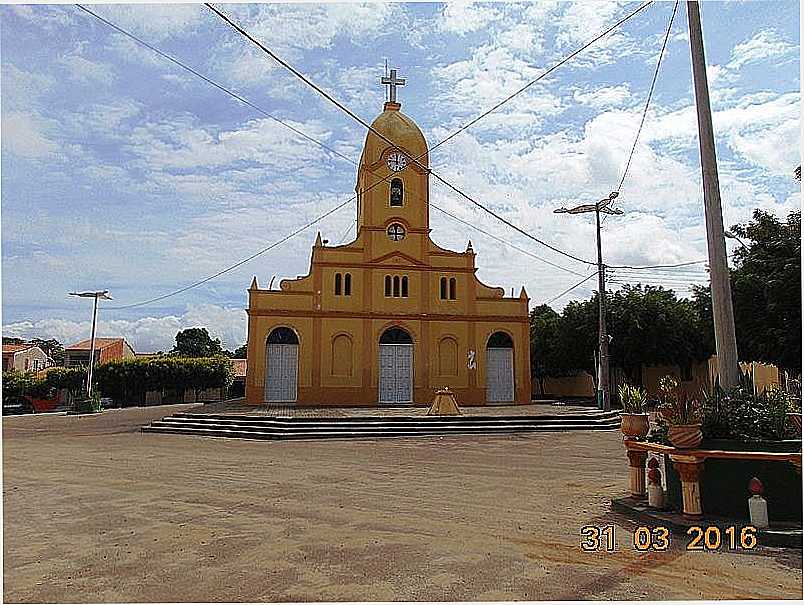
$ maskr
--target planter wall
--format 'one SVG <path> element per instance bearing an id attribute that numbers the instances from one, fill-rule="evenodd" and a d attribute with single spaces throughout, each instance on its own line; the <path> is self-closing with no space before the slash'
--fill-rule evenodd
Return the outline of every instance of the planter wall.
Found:
<path id="1" fill-rule="evenodd" d="M 704 514 L 730 517 L 748 521 L 748 483 L 753 476 L 762 480 L 765 490 L 763 496 L 767 501 L 770 522 L 802 521 L 802 478 L 791 463 L 784 461 L 769 461 L 710 458 L 705 461 L 700 478 L 701 504 Z M 801 441 L 787 441 L 751 444 L 713 440 L 702 443 L 701 449 L 712 449 L 738 451 L 766 451 L 770 452 L 801 451 Z M 674 508 L 680 511 L 682 502 L 680 478 L 669 459 L 666 466 L 667 502 Z"/>

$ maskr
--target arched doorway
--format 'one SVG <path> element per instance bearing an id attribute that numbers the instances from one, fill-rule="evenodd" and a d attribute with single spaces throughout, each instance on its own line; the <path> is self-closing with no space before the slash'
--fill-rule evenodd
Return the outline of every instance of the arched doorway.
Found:
<path id="1" fill-rule="evenodd" d="M 413 390 L 413 341 L 409 333 L 401 328 L 393 327 L 388 329 L 381 335 L 379 343 L 379 402 L 388 404 L 411 403 Z"/>
<path id="2" fill-rule="evenodd" d="M 486 348 L 486 398 L 488 403 L 501 402 L 514 402 L 513 342 L 510 336 L 503 332 L 496 332 L 489 337 Z"/>
<path id="3" fill-rule="evenodd" d="M 298 356 L 299 341 L 295 332 L 288 327 L 278 327 L 271 331 L 267 339 L 266 346 L 265 401 L 270 402 L 295 402 L 297 398 Z"/>

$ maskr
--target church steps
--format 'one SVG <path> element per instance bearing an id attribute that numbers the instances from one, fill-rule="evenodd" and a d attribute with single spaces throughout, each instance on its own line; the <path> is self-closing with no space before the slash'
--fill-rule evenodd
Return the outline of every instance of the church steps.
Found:
<path id="1" fill-rule="evenodd" d="M 178 414 L 155 421 L 142 428 L 142 432 L 181 434 L 271 440 L 294 439 L 406 437 L 458 434 L 490 434 L 582 430 L 618 430 L 620 425 L 619 414 L 610 413 L 534 416 L 493 417 L 489 416 L 421 417 L 350 417 L 333 418 L 307 417 L 266 417 L 239 415 Z"/>

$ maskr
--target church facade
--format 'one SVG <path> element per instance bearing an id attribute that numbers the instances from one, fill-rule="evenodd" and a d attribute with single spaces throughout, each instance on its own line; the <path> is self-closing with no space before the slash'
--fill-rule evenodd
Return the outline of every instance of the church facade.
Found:
<path id="1" fill-rule="evenodd" d="M 303 405 L 393 405 L 430 403 L 437 389 L 450 386 L 461 405 L 528 403 L 531 397 L 528 298 L 523 286 L 518 297 L 505 297 L 503 288 L 487 286 L 476 278 L 475 255 L 470 242 L 463 253 L 439 248 L 429 237 L 429 180 L 427 145 L 419 127 L 402 113 L 394 95 L 371 126 L 383 136 L 368 132 L 357 175 L 357 236 L 354 242 L 336 246 L 324 243 L 319 233 L 312 250 L 309 274 L 280 282 L 278 290 L 260 288 L 255 277 L 248 291 L 248 375 L 246 381 L 246 402 L 251 404 L 284 403 Z"/>

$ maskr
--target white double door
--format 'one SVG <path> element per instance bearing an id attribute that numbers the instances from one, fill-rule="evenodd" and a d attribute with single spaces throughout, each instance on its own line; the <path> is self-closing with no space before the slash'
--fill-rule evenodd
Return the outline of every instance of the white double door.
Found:
<path id="1" fill-rule="evenodd" d="M 298 356 L 298 344 L 267 344 L 267 365 L 265 389 L 265 402 L 295 402 L 297 398 Z"/>
<path id="2" fill-rule="evenodd" d="M 379 402 L 388 404 L 399 403 L 411 403 L 413 386 L 413 344 L 379 344 Z"/>
<path id="3" fill-rule="evenodd" d="M 514 398 L 513 350 L 509 348 L 486 348 L 486 398 L 488 402 L 512 402 Z"/>

